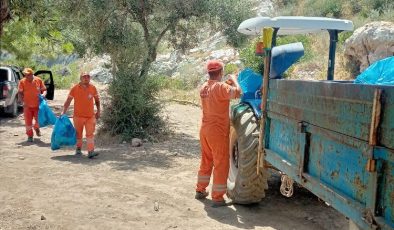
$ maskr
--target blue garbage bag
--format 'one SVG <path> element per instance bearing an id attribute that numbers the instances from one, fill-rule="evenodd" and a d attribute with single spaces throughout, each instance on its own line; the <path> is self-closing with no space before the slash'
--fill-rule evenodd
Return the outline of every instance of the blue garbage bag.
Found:
<path id="1" fill-rule="evenodd" d="M 40 127 L 44 127 L 48 125 L 53 125 L 55 124 L 57 119 L 55 115 L 48 105 L 46 100 L 40 95 L 39 99 L 40 101 L 38 115 L 38 122 Z"/>
<path id="2" fill-rule="evenodd" d="M 354 82 L 354 83 L 363 84 L 385 85 L 394 85 L 394 55 L 393 57 L 389 57 L 378 61 L 374 63 L 370 66 L 362 73 L 358 76 L 356 78 Z"/>
<path id="3" fill-rule="evenodd" d="M 72 146 L 76 144 L 76 131 L 73 125 L 70 120 L 66 115 L 62 115 L 56 122 L 54 127 L 53 130 L 51 138 L 51 148 L 52 150 L 56 150 L 63 146 Z"/>
<path id="4" fill-rule="evenodd" d="M 246 68 L 240 72 L 238 77 L 238 81 L 242 90 L 243 96 L 242 94 L 241 100 L 250 99 L 256 99 L 261 98 L 259 94 L 262 83 L 262 75 L 255 72 L 251 69 L 250 68 Z"/>

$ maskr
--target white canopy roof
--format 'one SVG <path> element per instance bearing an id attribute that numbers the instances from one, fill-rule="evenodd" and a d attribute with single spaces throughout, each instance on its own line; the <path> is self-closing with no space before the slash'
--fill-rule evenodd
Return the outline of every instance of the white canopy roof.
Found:
<path id="1" fill-rule="evenodd" d="M 352 21 L 348 20 L 330 18 L 320 17 L 289 16 L 281 16 L 272 18 L 268 17 L 257 17 L 248 19 L 244 21 L 240 24 L 238 28 L 238 32 L 248 35 L 260 35 L 262 28 L 267 27 L 279 28 L 278 35 L 289 35 L 310 33 L 319 32 L 323 30 L 333 30 L 348 31 L 352 31 L 354 27 Z"/>

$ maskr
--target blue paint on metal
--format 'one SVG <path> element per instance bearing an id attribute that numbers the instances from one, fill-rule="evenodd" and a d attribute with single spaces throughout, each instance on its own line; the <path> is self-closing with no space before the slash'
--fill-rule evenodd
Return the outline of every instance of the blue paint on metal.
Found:
<path id="1" fill-rule="evenodd" d="M 266 152 L 266 160 L 270 163 L 275 167 L 279 169 L 295 180 L 295 181 L 311 191 L 320 198 L 328 203 L 358 224 L 362 229 L 370 229 L 370 226 L 364 221 L 363 212 L 363 205 L 341 193 L 341 191 L 333 189 L 329 186 L 311 176 L 305 173 L 301 179 L 295 166 L 296 165 L 292 165 L 285 161 L 275 152 L 268 150 Z"/>
<path id="2" fill-rule="evenodd" d="M 394 229 L 394 223 L 394 87 L 387 87 L 325 81 L 321 82 L 282 80 L 270 80 L 268 99 L 268 118 L 266 122 L 268 128 L 265 136 L 266 160 L 281 171 L 285 173 L 322 199 L 329 203 L 339 211 L 353 220 L 363 229 L 372 229 L 376 225 L 383 229 Z M 371 122 L 373 115 L 372 111 L 375 88 L 383 89 L 381 118 L 377 138 L 377 147 L 369 144 Z M 370 161 L 375 162 L 375 170 L 369 171 L 365 168 Z M 366 221 L 372 218 L 372 222 Z"/>
<path id="3" fill-rule="evenodd" d="M 263 77 L 259 74 L 252 71 L 254 70 L 247 68 L 240 72 L 238 79 L 240 86 L 242 90 L 241 103 L 245 103 L 250 105 L 254 112 L 258 119 L 259 118 L 261 117 L 261 93 L 260 91 L 263 80 L 262 81 Z"/>

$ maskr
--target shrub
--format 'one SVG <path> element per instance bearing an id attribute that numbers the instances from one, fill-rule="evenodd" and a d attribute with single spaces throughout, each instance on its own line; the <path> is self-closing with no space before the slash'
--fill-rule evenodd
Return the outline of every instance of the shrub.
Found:
<path id="1" fill-rule="evenodd" d="M 108 93 L 111 100 L 105 100 L 104 105 L 103 124 L 102 129 L 113 135 L 121 135 L 123 139 L 128 140 L 135 137 L 152 139 L 162 133 L 165 133 L 167 129 L 163 118 L 161 118 L 160 113 L 162 105 L 155 97 L 159 92 L 160 86 L 158 81 L 151 77 L 141 77 L 131 74 L 129 70 L 125 69 L 117 72 L 115 77 L 109 88 Z"/>
<path id="2" fill-rule="evenodd" d="M 79 82 L 79 76 L 80 72 L 76 63 L 71 64 L 67 66 L 61 65 L 56 65 L 52 66 L 49 70 L 51 70 L 53 74 L 54 81 L 56 90 L 57 89 L 67 89 L 71 87 L 75 83 Z M 63 69 L 67 69 L 70 73 L 70 74 L 63 76 L 59 72 Z"/>
<path id="3" fill-rule="evenodd" d="M 233 63 L 228 63 L 230 64 L 225 65 L 224 69 L 224 73 L 225 75 L 235 73 L 238 69 L 237 65 Z"/>
<path id="4" fill-rule="evenodd" d="M 169 76 L 152 76 L 151 78 L 157 85 L 160 90 L 164 89 L 177 90 L 184 90 L 189 88 L 192 86 L 187 86 L 187 83 L 181 79 L 168 77 Z"/>
<path id="5" fill-rule="evenodd" d="M 254 70 L 255 72 L 259 72 L 259 73 L 263 72 L 263 66 L 264 66 L 262 57 L 258 56 L 256 56 L 255 51 L 256 44 L 256 40 L 250 42 L 249 45 L 244 48 L 240 50 L 240 54 L 239 56 L 245 68 L 250 68 Z"/>

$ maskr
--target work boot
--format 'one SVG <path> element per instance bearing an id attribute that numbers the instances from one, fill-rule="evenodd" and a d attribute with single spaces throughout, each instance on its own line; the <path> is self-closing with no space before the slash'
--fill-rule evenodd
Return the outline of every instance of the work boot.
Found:
<path id="1" fill-rule="evenodd" d="M 27 142 L 31 142 L 29 143 L 33 142 L 33 137 L 28 137 Z"/>
<path id="2" fill-rule="evenodd" d="M 219 207 L 228 206 L 232 204 L 232 202 L 227 202 L 224 200 L 220 200 L 222 201 L 213 201 L 212 207 L 215 208 Z"/>
<path id="3" fill-rule="evenodd" d="M 81 156 L 82 154 L 81 148 L 77 147 L 75 153 L 76 156 Z"/>
<path id="4" fill-rule="evenodd" d="M 97 152 L 93 151 L 88 151 L 88 158 L 92 158 L 99 155 Z"/>
<path id="5" fill-rule="evenodd" d="M 40 137 L 41 135 L 40 129 L 38 128 L 36 129 L 34 129 L 37 136 Z"/>
<path id="6" fill-rule="evenodd" d="M 202 200 L 200 199 L 204 199 L 210 194 L 208 192 L 204 191 L 205 192 L 200 192 L 196 191 L 195 198 L 195 199 Z"/>

